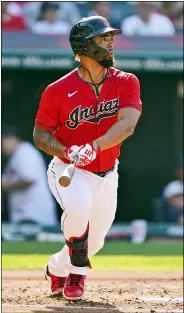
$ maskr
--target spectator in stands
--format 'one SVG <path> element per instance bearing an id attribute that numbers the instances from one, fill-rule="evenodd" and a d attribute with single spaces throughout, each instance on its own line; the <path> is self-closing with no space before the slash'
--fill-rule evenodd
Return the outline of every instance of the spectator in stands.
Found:
<path id="1" fill-rule="evenodd" d="M 110 3 L 108 2 L 98 1 L 94 1 L 90 3 L 92 9 L 93 10 L 89 12 L 89 16 L 92 16 L 97 15 L 105 17 L 107 19 L 109 18 L 110 12 Z"/>
<path id="2" fill-rule="evenodd" d="M 32 32 L 39 34 L 51 34 L 55 35 L 60 34 L 68 34 L 70 30 L 70 26 L 69 23 L 58 20 L 58 13 L 59 7 L 56 3 L 48 2 L 43 2 L 41 8 L 40 16 L 37 22 L 35 22 L 32 26 Z"/>
<path id="3" fill-rule="evenodd" d="M 76 23 L 81 17 L 80 12 L 75 2 L 70 2 L 62 1 L 58 2 L 53 0 L 52 4 L 57 4 L 59 8 L 57 14 L 58 15 L 58 19 L 62 21 L 63 22 L 69 23 L 70 27 Z M 42 3 L 43 2 L 37 1 L 35 2 L 26 2 L 22 7 L 24 15 L 29 26 L 30 27 L 38 20 L 39 16 L 39 12 L 41 11 Z"/>
<path id="4" fill-rule="evenodd" d="M 47 185 L 46 168 L 42 155 L 31 143 L 23 141 L 15 129 L 11 128 L 2 128 L 2 154 L 8 158 L 2 177 L 2 192 L 6 192 L 7 194 L 9 217 L 11 223 L 19 223 L 25 221 L 33 222 L 42 225 L 54 225 L 57 223 L 55 203 Z"/>
<path id="5" fill-rule="evenodd" d="M 57 16 L 59 8 L 60 7 L 56 4 L 51 2 L 43 2 L 42 5 L 39 20 L 33 24 L 31 31 L 38 34 L 51 34 L 55 35 L 60 34 L 68 34 L 70 30 L 70 27 L 69 23 L 58 20 L 58 16 Z"/>
<path id="6" fill-rule="evenodd" d="M 175 173 L 177 180 L 175 180 L 166 185 L 166 186 L 163 191 L 163 199 L 165 200 L 167 209 L 167 220 L 172 222 L 176 222 L 183 223 L 183 210 L 184 206 L 183 199 L 184 194 L 183 175 L 183 166 L 181 163 L 180 166 L 177 168 Z"/>
<path id="7" fill-rule="evenodd" d="M 58 12 L 60 20 L 66 21 L 67 22 L 72 26 L 78 22 L 81 18 L 81 15 L 79 10 L 75 2 L 66 1 L 60 2 L 58 2 L 59 8 L 59 12 Z"/>
<path id="8" fill-rule="evenodd" d="M 137 5 L 137 15 L 133 15 L 129 17 L 125 18 L 125 20 L 123 21 L 121 26 L 123 34 L 129 36 L 133 35 L 150 36 L 170 36 L 175 34 L 175 30 L 173 24 L 170 19 L 166 16 L 162 14 L 155 13 L 153 10 L 150 2 L 138 2 Z"/>
<path id="9" fill-rule="evenodd" d="M 169 17 L 171 21 L 172 21 L 177 32 L 182 32 L 183 34 L 183 17 L 184 13 L 183 6 L 183 2 L 179 1 L 173 2 L 175 1 L 169 1 L 171 2 L 165 1 L 164 2 L 163 0 L 162 5 L 160 12 L 164 14 Z"/>
<path id="10" fill-rule="evenodd" d="M 27 29 L 27 26 L 25 20 L 24 20 L 23 16 L 19 15 L 12 15 L 9 13 L 8 12 L 8 8 L 10 4 L 10 2 L 7 2 L 3 1 L 2 4 L 1 8 L 2 10 L 1 15 L 2 13 L 2 31 L 22 31 Z"/>
<path id="11" fill-rule="evenodd" d="M 120 28 L 120 22 L 116 20 L 113 19 L 113 14 L 111 17 L 111 4 L 110 2 L 98 1 L 91 1 L 90 3 L 92 10 L 89 12 L 89 16 L 92 16 L 97 15 L 105 17 L 110 23 L 112 27 L 116 28 Z"/>
<path id="12" fill-rule="evenodd" d="M 9 4 L 7 10 L 8 13 L 13 16 L 21 16 L 23 15 L 21 7 L 21 3 L 19 2 L 9 2 Z"/>

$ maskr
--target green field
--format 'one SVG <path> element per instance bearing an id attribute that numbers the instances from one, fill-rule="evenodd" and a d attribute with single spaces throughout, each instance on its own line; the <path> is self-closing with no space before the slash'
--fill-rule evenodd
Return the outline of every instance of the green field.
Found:
<path id="1" fill-rule="evenodd" d="M 93 269 L 98 270 L 137 270 L 154 271 L 173 271 L 182 270 L 183 264 L 183 244 L 176 242 L 169 243 L 169 242 L 164 243 L 158 242 L 147 242 L 141 245 L 134 245 L 129 242 L 121 241 L 110 241 L 105 244 L 103 249 L 95 256 L 91 260 Z M 45 263 L 47 263 L 51 254 L 57 252 L 62 248 L 63 244 L 57 243 L 22 242 L 2 242 L 2 269 L 33 269 L 42 270 Z"/>

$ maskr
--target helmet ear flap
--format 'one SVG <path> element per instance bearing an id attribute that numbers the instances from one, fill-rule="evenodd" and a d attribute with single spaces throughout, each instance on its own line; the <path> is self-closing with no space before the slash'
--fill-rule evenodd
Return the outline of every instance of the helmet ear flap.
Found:
<path id="1" fill-rule="evenodd" d="M 85 41 L 83 45 L 83 49 L 85 52 L 89 52 L 88 51 L 90 47 L 90 43 L 91 44 L 88 39 L 86 43 Z"/>

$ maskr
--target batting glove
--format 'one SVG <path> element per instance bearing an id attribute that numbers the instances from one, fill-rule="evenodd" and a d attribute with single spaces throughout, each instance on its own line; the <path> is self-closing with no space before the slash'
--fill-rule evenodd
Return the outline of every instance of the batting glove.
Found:
<path id="1" fill-rule="evenodd" d="M 97 155 L 100 151 L 99 147 L 95 141 L 92 142 L 84 145 L 83 145 L 80 147 L 78 153 L 80 154 L 80 158 L 78 163 L 77 164 L 77 165 L 82 167 L 87 165 L 89 164 L 96 159 Z"/>
<path id="2" fill-rule="evenodd" d="M 75 161 L 80 159 L 80 155 L 79 151 L 80 147 L 76 145 L 72 145 L 74 146 L 67 147 L 65 151 L 65 158 L 67 158 L 71 163 Z"/>

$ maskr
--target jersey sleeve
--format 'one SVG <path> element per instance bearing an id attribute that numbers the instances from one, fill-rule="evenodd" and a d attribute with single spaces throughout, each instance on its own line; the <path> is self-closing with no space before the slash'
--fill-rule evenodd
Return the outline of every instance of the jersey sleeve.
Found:
<path id="1" fill-rule="evenodd" d="M 119 105 L 119 109 L 130 107 L 135 108 L 142 112 L 142 103 L 140 97 L 140 84 L 138 79 L 134 74 L 130 75 L 126 78 L 124 86 L 120 94 Z"/>
<path id="2" fill-rule="evenodd" d="M 58 127 L 59 123 L 60 111 L 61 107 L 59 99 L 56 96 L 53 91 L 51 87 L 47 87 L 44 91 L 41 96 L 41 99 L 39 104 L 39 108 L 36 116 L 35 125 L 43 129 L 50 131 L 54 130 Z"/>

